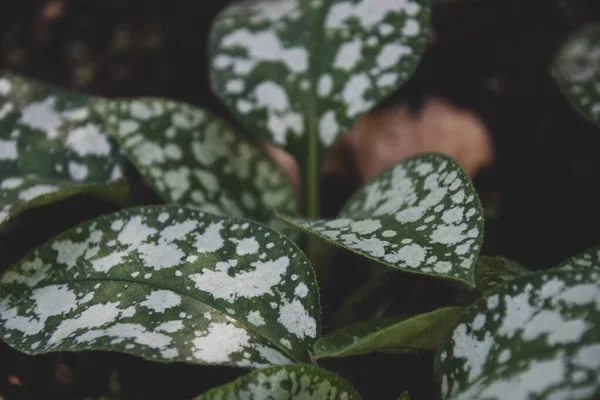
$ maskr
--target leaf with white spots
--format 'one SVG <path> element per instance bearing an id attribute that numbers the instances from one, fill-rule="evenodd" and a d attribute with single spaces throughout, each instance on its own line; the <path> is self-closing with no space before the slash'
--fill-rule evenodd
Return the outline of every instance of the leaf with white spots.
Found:
<path id="1" fill-rule="evenodd" d="M 575 108 L 586 118 L 595 124 L 600 126 L 600 24 L 596 23 L 584 26 L 571 35 L 562 45 L 554 59 L 552 69 L 552 74 L 561 90 Z"/>
<path id="2" fill-rule="evenodd" d="M 600 246 L 595 246 L 571 257 L 559 265 L 555 269 L 567 270 L 586 269 L 593 269 L 600 270 Z"/>
<path id="3" fill-rule="evenodd" d="M 307 220 L 282 218 L 287 221 L 336 244 L 392 267 L 406 271 L 455 279 L 474 285 L 474 265 L 481 246 L 483 231 L 483 212 L 477 195 L 469 179 L 459 165 L 449 157 L 439 154 L 423 154 L 405 160 L 376 177 L 361 188 L 345 205 L 338 219 L 330 220 Z"/>
<path id="4" fill-rule="evenodd" d="M 532 272 L 516 262 L 503 257 L 480 256 L 477 260 L 475 271 L 476 281 L 476 287 L 481 291 L 485 292 L 494 288 L 499 285 L 503 284 L 517 278 L 531 273 Z"/>
<path id="5" fill-rule="evenodd" d="M 153 186 L 164 201 L 194 206 L 205 212 L 251 218 L 260 221 L 269 222 L 274 219 L 274 210 L 291 216 L 297 213 L 294 189 L 282 169 L 256 146 L 235 133 L 232 127 L 208 112 L 192 106 L 163 99 L 141 99 L 137 100 L 110 100 L 96 103 L 96 107 L 104 117 L 123 149 L 149 184 Z"/>
<path id="6" fill-rule="evenodd" d="M 230 383 L 214 389 L 195 398 L 195 400 L 238 400 L 242 399 L 269 400 L 361 400 L 360 396 L 349 382 L 333 373 L 311 365 L 294 365 L 292 366 L 280 366 L 254 371 Z"/>
<path id="7" fill-rule="evenodd" d="M 311 266 L 297 247 L 282 235 L 265 227 L 243 220 L 221 217 L 184 207 L 172 205 L 130 209 L 89 221 L 67 231 L 38 248 L 7 271 L 0 280 L 0 336 L 11 346 L 26 353 L 35 354 L 53 351 L 106 350 L 120 351 L 155 361 L 172 361 L 254 367 L 310 361 L 309 352 L 319 332 L 319 314 L 318 291 Z"/>
<path id="8" fill-rule="evenodd" d="M 458 307 L 440 308 L 432 312 L 410 317 L 391 317 L 363 322 L 345 327 L 331 333 L 318 340 L 314 347 L 315 358 L 340 357 L 363 354 L 373 352 L 408 353 L 422 351 L 436 351 L 443 337 L 452 329 L 465 309 Z"/>
<path id="9" fill-rule="evenodd" d="M 125 202 L 127 198 L 127 186 L 121 179 L 124 161 L 116 145 L 107 134 L 101 118 L 90 107 L 91 98 L 75 93 L 62 91 L 52 86 L 33 81 L 11 73 L 2 73 L 0 77 L 0 226 L 27 208 L 44 205 L 83 192 L 100 196 L 120 202 Z"/>
<path id="10" fill-rule="evenodd" d="M 441 385 L 442 399 L 480 400 L 505 399 L 596 399 L 600 394 L 600 272 L 589 268 L 570 271 L 556 270 L 528 275 L 499 286 L 474 303 L 465 313 L 459 324 L 443 343 L 436 357 L 436 372 Z"/>
<path id="11" fill-rule="evenodd" d="M 425 48 L 429 21 L 430 0 L 256 0 L 239 2 L 225 9 L 217 18 L 213 26 L 210 40 L 211 62 L 211 81 L 215 91 L 230 109 L 251 131 L 268 139 L 289 151 L 300 160 L 307 158 L 317 161 L 316 153 L 322 156 L 338 137 L 348 131 L 358 118 L 406 81 L 418 64 Z"/>

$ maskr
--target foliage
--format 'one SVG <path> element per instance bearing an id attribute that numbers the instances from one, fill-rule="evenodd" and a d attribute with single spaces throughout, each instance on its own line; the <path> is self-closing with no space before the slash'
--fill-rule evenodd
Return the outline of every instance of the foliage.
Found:
<path id="1" fill-rule="evenodd" d="M 379 0 L 257 0 L 231 5 L 216 18 L 210 40 L 210 75 L 215 91 L 244 127 L 245 133 L 205 110 L 164 99 L 104 99 L 68 92 L 6 72 L 0 79 L 0 226 L 27 208 L 40 206 L 81 192 L 99 195 L 126 207 L 133 205 L 127 170 L 131 164 L 167 205 L 139 205 L 86 221 L 45 242 L 9 268 L 0 279 L 0 336 L 9 345 L 30 355 L 56 351 L 113 350 L 156 361 L 224 365 L 255 369 L 238 380 L 200 395 L 198 399 L 228 398 L 317 399 L 357 399 L 361 396 L 342 378 L 315 365 L 321 358 L 354 356 L 372 352 L 435 352 L 440 396 L 445 399 L 594 398 L 600 394 L 600 252 L 596 246 L 545 272 L 533 272 L 506 258 L 481 256 L 484 216 L 477 193 L 459 164 L 441 154 L 421 154 L 405 160 L 374 178 L 349 199 L 337 219 L 319 219 L 319 173 L 324 154 L 358 119 L 409 78 L 425 49 L 430 0 L 383 1 Z M 410 272 L 431 276 L 459 290 L 465 302 L 416 315 L 398 315 L 360 322 L 321 336 L 319 287 L 311 263 L 329 260 L 313 240 L 335 244 L 374 261 L 395 273 Z M 574 34 L 556 56 L 553 72 L 559 86 L 590 121 L 599 123 L 597 27 L 590 26 Z M 300 218 L 293 188 L 281 168 L 264 154 L 256 143 L 262 137 L 291 152 L 302 167 L 303 182 Z M 309 233 L 309 261 L 295 243 L 297 227 Z"/>

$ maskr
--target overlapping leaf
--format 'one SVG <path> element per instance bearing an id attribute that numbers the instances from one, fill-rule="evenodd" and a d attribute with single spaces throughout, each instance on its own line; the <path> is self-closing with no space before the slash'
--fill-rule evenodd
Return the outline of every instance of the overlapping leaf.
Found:
<path id="1" fill-rule="evenodd" d="M 532 272 L 514 261 L 501 257 L 480 256 L 477 260 L 475 271 L 476 279 L 476 287 L 484 292 L 492 289 L 499 285 L 506 283 L 517 278 L 531 273 Z"/>
<path id="2" fill-rule="evenodd" d="M 332 373 L 320 368 L 310 365 L 295 365 L 293 366 L 284 366 L 272 367 L 250 373 L 229 384 L 214 389 L 195 398 L 195 400 L 227 400 L 250 399 L 289 400 L 359 400 L 361 397 L 347 381 Z"/>
<path id="3" fill-rule="evenodd" d="M 177 361 L 257 367 L 309 360 L 308 352 L 319 332 L 318 291 L 310 264 L 294 244 L 274 231 L 247 221 L 205 214 L 193 209 L 172 205 L 131 209 L 96 219 L 69 230 L 37 249 L 9 270 L 2 278 L 0 285 L 0 333 L 4 341 L 21 351 L 32 354 L 54 351 L 94 349 L 119 351 L 158 361 Z"/>
<path id="4" fill-rule="evenodd" d="M 453 327 L 464 310 L 460 307 L 449 307 L 413 317 L 392 317 L 371 321 L 367 321 L 342 328 L 318 340 L 314 348 L 316 358 L 339 357 L 362 354 L 376 351 L 398 353 L 403 352 L 436 351 L 442 339 Z"/>
<path id="5" fill-rule="evenodd" d="M 127 193 L 124 183 L 115 183 L 106 188 L 102 185 L 119 180 L 124 163 L 116 145 L 108 136 L 101 118 L 89 107 L 90 98 L 75 93 L 65 92 L 51 86 L 28 80 L 14 74 L 4 73 L 0 76 L 0 226 L 26 208 L 53 202 L 83 191 L 98 194 L 119 201 L 125 201 Z"/>
<path id="6" fill-rule="evenodd" d="M 553 64 L 552 71 L 554 77 L 562 91 L 577 110 L 596 125 L 600 125 L 600 24 L 595 23 L 581 28 L 569 37 L 562 46 L 556 56 Z"/>
<path id="7" fill-rule="evenodd" d="M 338 137 L 349 129 L 360 115 L 369 110 L 408 78 L 420 60 L 426 42 L 430 4 L 430 0 L 405 0 L 393 1 L 371 0 L 258 0 L 241 2 L 231 6 L 219 15 L 213 27 L 210 41 L 211 51 L 211 81 L 216 92 L 249 129 L 283 147 L 300 159 L 316 152 L 323 153 Z"/>
<path id="8" fill-rule="evenodd" d="M 315 220 L 285 219 L 292 223 L 339 245 L 392 267 L 412 272 L 442 276 L 474 284 L 474 264 L 480 249 L 483 231 L 483 212 L 476 193 L 465 173 L 457 163 L 448 157 L 438 154 L 423 154 L 406 160 L 376 177 L 364 186 L 347 202 L 338 219 L 330 220 Z"/>
<path id="9" fill-rule="evenodd" d="M 488 293 L 467 311 L 459 324 L 440 349 L 436 362 L 443 399 L 563 399 L 593 399 L 600 395 L 600 273 L 592 269 L 579 269 L 572 271 L 557 270 L 529 275 L 515 280 Z"/>
<path id="10" fill-rule="evenodd" d="M 251 218 L 260 221 L 272 221 L 274 210 L 289 215 L 297 214 L 294 190 L 281 168 L 257 147 L 236 134 L 230 126 L 208 112 L 185 104 L 159 99 L 139 99 L 96 102 L 96 107 L 103 115 L 129 158 L 134 162 L 141 173 L 165 201 L 195 206 L 201 210 L 221 215 L 231 215 Z"/>

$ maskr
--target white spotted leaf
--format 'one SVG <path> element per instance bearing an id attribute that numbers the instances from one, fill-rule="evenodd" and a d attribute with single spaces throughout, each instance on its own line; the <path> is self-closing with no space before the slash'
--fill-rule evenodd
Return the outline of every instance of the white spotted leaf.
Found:
<path id="1" fill-rule="evenodd" d="M 552 74 L 561 90 L 576 109 L 586 118 L 595 124 L 600 126 L 600 24 L 595 23 L 582 27 L 570 36 L 562 45 L 554 59 L 552 67 Z"/>
<path id="2" fill-rule="evenodd" d="M 333 373 L 312 365 L 291 365 L 289 366 L 278 366 L 254 371 L 230 383 L 214 389 L 195 398 L 194 400 L 237 400 L 241 399 L 272 400 L 361 400 L 360 396 L 349 382 Z"/>
<path id="3" fill-rule="evenodd" d="M 354 324 L 335 331 L 319 339 L 314 348 L 315 358 L 340 357 L 363 354 L 373 352 L 406 353 L 413 353 L 421 351 L 436 351 L 443 337 L 452 329 L 464 310 L 460 307 L 449 307 L 440 309 L 427 313 L 410 317 L 388 317 Z"/>
<path id="4" fill-rule="evenodd" d="M 475 261 L 480 250 L 483 233 L 483 212 L 477 195 L 469 179 L 460 166 L 449 157 L 439 154 L 423 154 L 405 160 L 372 179 L 350 198 L 337 219 L 329 220 L 315 220 L 282 218 L 288 222 L 331 242 L 392 267 L 411 272 L 439 276 L 459 280 L 474 286 L 474 271 Z"/>
<path id="5" fill-rule="evenodd" d="M 234 114 L 254 133 L 262 136 L 289 151 L 300 160 L 317 153 L 321 156 L 340 135 L 348 131 L 358 118 L 406 81 L 416 67 L 424 51 L 429 23 L 430 0 L 252 0 L 235 3 L 220 13 L 213 26 L 210 39 L 211 65 L 211 81 L 215 91 Z"/>
<path id="6" fill-rule="evenodd" d="M 291 216 L 297 213 L 294 189 L 282 169 L 256 146 L 235 133 L 232 127 L 207 111 L 185 104 L 162 99 L 137 99 L 133 100 L 114 100 L 97 102 L 96 107 L 105 118 L 109 127 L 116 137 L 123 150 L 138 169 L 147 182 L 152 185 L 165 202 L 194 206 L 203 211 L 221 215 L 228 215 L 251 218 L 263 222 L 275 221 L 274 210 Z"/>
<path id="7" fill-rule="evenodd" d="M 40 83 L 5 71 L 0 76 L 0 226 L 26 209 L 50 203 L 80 193 L 89 193 L 122 203 L 127 202 L 128 188 L 121 178 L 125 163 L 116 144 L 108 135 L 102 120 L 90 107 L 91 98 L 80 94 L 63 91 L 50 85 Z"/>
<path id="8" fill-rule="evenodd" d="M 500 286 L 484 295 L 468 309 L 454 331 L 450 333 L 440 348 L 436 357 L 436 373 L 441 385 L 441 399 L 477 400 L 550 399 L 596 399 L 600 394 L 600 272 L 592 269 L 579 269 L 573 271 L 555 270 L 527 275 Z"/>
<path id="9" fill-rule="evenodd" d="M 600 270 L 600 246 L 595 246 L 571 257 L 559 265 L 555 269 L 567 270 L 586 269 L 593 269 Z"/>
<path id="10" fill-rule="evenodd" d="M 7 344 L 26 353 L 35 354 L 53 351 L 108 350 L 123 352 L 156 361 L 172 361 L 254 367 L 310 361 L 309 352 L 319 332 L 319 312 L 318 291 L 311 266 L 297 247 L 277 232 L 251 222 L 208 214 L 186 207 L 169 205 L 136 208 L 101 217 L 72 228 L 38 248 L 8 270 L 0 281 L 0 335 Z"/>

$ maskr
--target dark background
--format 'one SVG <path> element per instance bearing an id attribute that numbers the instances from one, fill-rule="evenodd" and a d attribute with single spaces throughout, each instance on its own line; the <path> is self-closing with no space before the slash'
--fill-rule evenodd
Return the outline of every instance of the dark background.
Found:
<path id="1" fill-rule="evenodd" d="M 497 162 L 474 180 L 491 218 L 487 220 L 483 254 L 507 256 L 533 269 L 547 268 L 588 247 L 600 243 L 598 224 L 600 220 L 600 130 L 583 119 L 569 106 L 548 73 L 551 60 L 562 40 L 580 25 L 600 18 L 600 2 L 596 0 L 433 0 L 432 24 L 433 32 L 427 52 L 414 77 L 385 103 L 408 102 L 417 108 L 428 96 L 438 95 L 477 114 L 484 120 L 493 135 Z M 226 116 L 226 112 L 209 89 L 207 78 L 206 38 L 213 16 L 230 1 L 156 0 L 20 1 L 8 1 L 0 14 L 0 32 L 3 42 L 0 66 L 66 88 L 106 96 L 162 96 L 196 104 Z M 110 374 L 117 374 L 124 399 L 185 399 L 242 374 L 242 369 L 156 364 L 123 355 L 106 353 L 54 354 L 34 357 L 24 356 L 0 344 L 0 393 L 8 399 L 97 397 L 111 393 Z M 415 400 L 431 398 L 434 392 L 431 354 L 401 356 L 373 355 L 322 362 L 324 366 L 349 379 L 366 399 L 391 399 L 407 389 Z M 115 206 L 85 197 L 26 212 L 9 231 L 0 236 L 0 258 L 5 266 L 63 229 L 85 219 L 115 210 Z M 452 301 L 453 292 L 435 280 L 398 274 L 380 293 L 388 293 L 389 312 L 426 311 Z M 344 293 L 360 283 L 366 270 L 362 262 L 341 251 L 337 260 L 345 266 L 336 276 L 336 305 Z M 324 214 L 333 214 L 356 187 L 335 177 L 326 177 L 323 192 Z M 143 192 L 148 203 L 157 201 L 151 193 Z"/>

